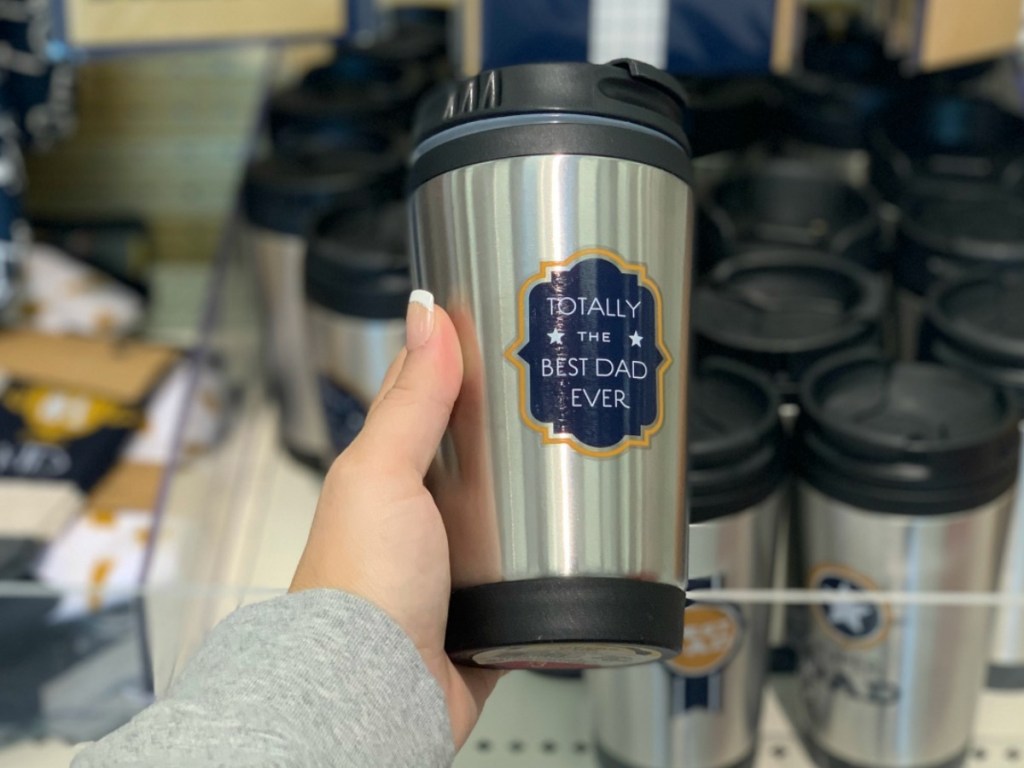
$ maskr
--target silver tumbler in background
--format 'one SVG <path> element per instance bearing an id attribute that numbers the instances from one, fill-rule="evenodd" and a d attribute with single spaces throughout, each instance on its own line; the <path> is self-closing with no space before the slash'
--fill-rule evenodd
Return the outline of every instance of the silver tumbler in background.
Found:
<path id="1" fill-rule="evenodd" d="M 803 377 L 813 365 L 830 355 L 865 347 L 882 352 L 885 316 L 890 294 L 885 280 L 849 260 L 818 251 L 765 249 L 728 258 L 716 266 L 694 294 L 694 324 L 698 358 L 721 355 L 750 365 L 770 376 L 782 395 L 781 416 L 787 431 L 792 431 L 799 413 L 798 392 Z M 799 534 L 788 509 L 780 516 L 772 585 L 782 589 L 800 584 Z M 802 614 L 780 604 L 772 607 L 770 642 L 774 650 L 773 666 L 780 670 L 792 670 L 795 663 L 793 640 L 803 632 L 799 624 Z"/>
<path id="2" fill-rule="evenodd" d="M 490 71 L 434 94 L 421 106 L 411 175 L 413 240 L 418 283 L 433 292 L 454 319 L 462 344 L 466 378 L 442 454 L 444 470 L 434 490 L 445 518 L 452 552 L 453 588 L 446 646 L 455 661 L 504 668 L 571 668 L 633 664 L 677 654 L 681 648 L 684 562 L 685 413 L 692 217 L 688 144 L 682 129 L 684 99 L 675 80 L 644 64 L 623 61 L 603 66 L 574 63 L 519 66 Z"/>
<path id="3" fill-rule="evenodd" d="M 1024 405 L 1024 271 L 1006 271 L 997 276 L 985 275 L 967 276 L 943 285 L 929 296 L 922 339 L 921 357 L 964 370 L 1006 388 L 1014 394 L 1019 405 Z M 997 610 L 987 685 L 996 688 L 1024 688 L 1024 607 L 1008 607 Z M 1007 595 L 1024 595 L 1024 478 L 1019 478 L 1016 497 L 1010 513 L 1003 551 L 998 590 Z M 1024 422 L 1020 423 L 1023 456 L 1024 454 Z"/>
<path id="4" fill-rule="evenodd" d="M 326 467 L 354 439 L 362 427 L 368 408 L 380 387 L 390 365 L 405 344 L 405 314 L 411 287 L 406 206 L 403 202 L 391 202 L 379 208 L 358 213 L 344 210 L 326 215 L 315 227 L 305 261 L 305 283 L 310 353 L 329 439 L 323 462 Z"/>
<path id="5" fill-rule="evenodd" d="M 398 194 L 400 159 L 393 154 L 368 154 L 360 152 L 339 151 L 270 157 L 250 163 L 243 188 L 243 204 L 247 222 L 242 245 L 252 262 L 263 300 L 268 375 L 280 401 L 281 437 L 287 449 L 299 460 L 318 466 L 327 450 L 328 440 L 320 405 L 318 389 L 309 362 L 303 283 L 303 266 L 309 229 L 319 214 L 332 207 L 362 208 Z"/>
<path id="6" fill-rule="evenodd" d="M 699 590 L 714 588 L 762 589 L 770 587 L 776 522 L 782 507 L 788 503 L 783 433 L 778 416 L 778 396 L 765 376 L 734 362 L 714 359 L 702 363 L 691 382 L 689 425 L 689 476 L 690 506 L 688 595 L 695 601 L 684 610 L 684 652 L 672 661 L 638 667 L 588 672 L 586 676 L 594 712 L 594 734 L 601 763 L 608 768 L 729 768 L 751 765 L 756 747 L 763 688 L 768 669 L 768 606 L 723 603 L 701 600 Z"/>
<path id="7" fill-rule="evenodd" d="M 798 450 L 800 519 L 805 557 L 805 586 L 847 598 L 813 606 L 804 645 L 799 649 L 801 697 L 807 716 L 809 737 L 821 765 L 832 767 L 910 768 L 960 765 L 965 758 L 989 653 L 992 611 L 988 606 L 892 604 L 849 600 L 852 594 L 873 590 L 962 592 L 989 591 L 995 586 L 1001 532 L 1017 471 L 1017 411 L 1007 391 L 954 370 L 924 363 L 896 363 L 861 355 L 832 358 L 810 372 L 804 386 Z"/>

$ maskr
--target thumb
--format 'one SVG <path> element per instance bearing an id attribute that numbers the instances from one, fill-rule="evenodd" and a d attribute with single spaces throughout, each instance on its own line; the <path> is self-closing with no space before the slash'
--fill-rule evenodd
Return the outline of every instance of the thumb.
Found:
<path id="1" fill-rule="evenodd" d="M 461 352 L 456 331 L 447 313 L 435 305 L 433 294 L 417 289 L 411 294 L 406 319 L 406 348 L 396 362 L 399 369 L 390 373 L 350 450 L 364 459 L 387 464 L 394 469 L 413 469 L 421 478 L 425 475 L 436 453 L 461 387 L 463 371 Z"/>

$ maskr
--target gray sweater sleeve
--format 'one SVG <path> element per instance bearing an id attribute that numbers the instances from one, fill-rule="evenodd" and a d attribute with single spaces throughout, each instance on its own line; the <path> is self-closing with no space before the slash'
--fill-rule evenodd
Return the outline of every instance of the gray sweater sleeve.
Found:
<path id="1" fill-rule="evenodd" d="M 79 753 L 71 768 L 121 768 L 126 766 L 211 768 L 215 766 L 247 767 L 440 768 L 451 765 L 454 749 L 444 696 L 413 644 L 395 622 L 373 605 L 348 593 L 314 589 L 239 609 L 216 627 L 166 695 L 125 726 Z"/>

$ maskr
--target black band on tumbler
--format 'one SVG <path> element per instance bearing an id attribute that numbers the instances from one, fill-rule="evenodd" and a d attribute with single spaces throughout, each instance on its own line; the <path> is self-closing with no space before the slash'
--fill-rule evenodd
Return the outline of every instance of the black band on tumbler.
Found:
<path id="1" fill-rule="evenodd" d="M 414 162 L 408 182 L 410 192 L 430 179 L 456 169 L 490 161 L 515 157 L 560 154 L 600 156 L 632 161 L 660 168 L 692 185 L 692 166 L 686 153 L 668 139 L 630 127 L 628 123 L 622 122 L 620 127 L 610 124 L 594 124 L 565 122 L 545 123 L 539 115 L 537 123 L 499 128 L 461 136 L 427 151 Z"/>
<path id="2" fill-rule="evenodd" d="M 615 578 L 573 577 L 508 581 L 454 590 L 451 597 L 445 647 L 454 662 L 466 665 L 505 669 L 565 669 L 631 665 L 677 655 L 682 649 L 685 595 L 682 589 L 664 583 Z"/>
<path id="3" fill-rule="evenodd" d="M 603 768 L 640 768 L 635 766 L 622 762 L 613 756 L 601 746 L 598 738 L 596 750 L 599 765 Z M 756 750 L 752 750 L 747 756 L 729 766 L 713 767 L 714 768 L 750 768 L 753 764 Z"/>
<path id="4" fill-rule="evenodd" d="M 986 686 L 991 689 L 1004 690 L 1013 690 L 1024 689 L 1024 666 L 1002 666 L 994 664 L 989 666 L 988 670 Z"/>

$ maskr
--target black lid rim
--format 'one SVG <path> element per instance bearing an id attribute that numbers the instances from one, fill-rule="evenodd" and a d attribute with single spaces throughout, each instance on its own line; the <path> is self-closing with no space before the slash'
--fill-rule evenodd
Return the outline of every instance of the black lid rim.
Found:
<path id="1" fill-rule="evenodd" d="M 809 449 L 805 441 L 800 441 L 797 452 L 797 464 L 802 467 L 800 479 L 830 498 L 868 512 L 925 517 L 964 513 L 995 502 L 1014 488 L 1017 472 L 1016 462 L 1006 462 L 1000 472 L 973 479 L 970 483 L 924 488 L 910 488 L 870 482 L 861 477 L 853 477 L 830 468 L 821 468 L 821 454 Z"/>
<path id="2" fill-rule="evenodd" d="M 1004 389 L 977 378 L 936 364 L 920 362 L 902 363 L 863 350 L 827 357 L 809 370 L 800 388 L 801 420 L 807 424 L 813 423 L 818 431 L 825 430 L 853 443 L 872 448 L 892 451 L 910 459 L 916 456 L 945 456 L 975 449 L 980 446 L 999 441 L 1008 431 L 1016 433 L 1018 417 L 1009 400 L 1009 393 Z M 816 388 L 828 374 L 841 368 L 855 365 L 908 366 L 929 368 L 939 372 L 964 376 L 972 381 L 989 386 L 1006 401 L 1007 405 L 1005 416 L 1000 423 L 992 425 L 986 432 L 958 440 L 944 440 L 940 446 L 927 447 L 927 441 L 918 440 L 911 443 L 896 435 L 874 435 L 869 438 L 845 425 L 836 423 L 824 414 L 814 395 Z"/>
<path id="3" fill-rule="evenodd" d="M 799 338 L 779 340 L 744 334 L 713 326 L 704 321 L 700 313 L 694 311 L 693 324 L 695 333 L 717 344 L 737 351 L 776 355 L 823 354 L 861 344 L 877 332 L 887 302 L 887 292 L 883 283 L 864 268 L 850 260 L 824 253 L 808 250 L 764 248 L 745 252 L 722 261 L 713 268 L 706 283 L 696 288 L 694 302 L 696 306 L 698 295 L 717 294 L 735 277 L 745 271 L 778 268 L 814 269 L 826 273 L 839 274 L 860 288 L 861 300 L 847 315 L 849 322 L 833 329 Z"/>
<path id="4" fill-rule="evenodd" d="M 766 375 L 751 367 L 727 358 L 709 357 L 700 362 L 694 372 L 694 381 L 691 385 L 691 411 L 699 407 L 696 398 L 697 383 L 704 380 L 719 381 L 724 376 L 746 387 L 751 395 L 756 391 L 764 403 L 762 413 L 750 423 L 711 438 L 696 438 L 691 435 L 688 450 L 690 465 L 686 475 L 690 494 L 690 508 L 691 522 L 705 522 L 742 511 L 762 502 L 777 489 L 787 473 L 785 438 L 779 418 L 780 395 Z"/>
<path id="5" fill-rule="evenodd" d="M 954 343 L 937 332 L 932 324 L 926 321 L 922 333 L 923 341 L 921 351 L 922 359 L 939 363 L 945 366 L 960 369 L 1007 389 L 1015 396 L 1020 404 L 1024 408 L 1024 367 L 1009 366 L 1003 361 L 996 361 L 979 356 L 974 351 Z"/>
<path id="6" fill-rule="evenodd" d="M 724 373 L 759 389 L 766 401 L 766 410 L 757 420 L 743 429 L 715 438 L 697 441 L 691 440 L 689 450 L 693 467 L 716 466 L 721 459 L 735 456 L 745 447 L 755 450 L 779 425 L 778 410 L 782 398 L 770 379 L 761 371 L 732 359 L 718 356 L 710 356 L 700 361 L 695 371 L 696 376 Z"/>
<path id="7" fill-rule="evenodd" d="M 804 250 L 823 250 L 869 268 L 885 261 L 879 242 L 881 226 L 877 213 L 880 199 L 873 189 L 857 189 L 839 176 L 808 161 L 796 158 L 775 158 L 760 166 L 741 170 L 726 177 L 712 191 L 702 205 L 710 224 L 715 225 L 725 251 L 730 255 L 757 249 Z M 862 214 L 841 226 L 836 226 L 825 241 L 812 245 L 792 245 L 766 240 L 761 242 L 745 239 L 736 223 L 733 210 L 726 206 L 722 198 L 738 186 L 772 182 L 772 180 L 806 183 L 839 191 L 862 208 Z"/>
<path id="8" fill-rule="evenodd" d="M 796 462 L 802 479 L 830 498 L 870 512 L 925 516 L 964 512 L 993 502 L 1012 489 L 1017 479 L 1020 438 L 1017 422 L 1018 414 L 1006 390 L 955 370 L 925 363 L 896 363 L 876 355 L 852 354 L 833 357 L 812 368 L 801 389 L 802 407 L 797 426 Z M 927 366 L 948 375 L 961 376 L 987 386 L 1003 396 L 1004 417 L 988 430 L 967 438 L 924 449 L 923 445 L 875 434 L 873 441 L 838 422 L 825 420 L 812 393 L 820 379 L 835 371 L 860 364 Z"/>
<path id="9" fill-rule="evenodd" d="M 624 123 L 620 126 L 565 122 L 541 122 L 497 128 L 468 134 L 456 140 L 443 143 L 420 155 L 413 164 L 407 180 L 407 191 L 410 195 L 420 186 L 436 177 L 455 170 L 487 162 L 523 157 L 571 155 L 603 157 L 653 166 L 671 174 L 689 184 L 692 180 L 692 167 L 689 156 L 679 147 L 663 137 L 636 130 Z"/>
<path id="10" fill-rule="evenodd" d="M 938 284 L 929 294 L 924 314 L 934 330 L 949 343 L 961 348 L 969 355 L 999 361 L 1024 368 L 1024 338 L 1016 338 L 957 323 L 944 310 L 944 302 L 959 291 L 980 285 L 992 285 L 993 275 L 966 274 L 961 277 Z M 1020 278 L 1024 288 L 1024 270 L 1008 272 L 997 276 L 1001 280 L 1010 274 Z"/>
<path id="11" fill-rule="evenodd" d="M 686 112 L 686 94 L 675 79 L 655 67 L 630 59 L 618 59 L 605 64 L 559 61 L 520 64 L 485 71 L 475 76 L 439 87 L 425 97 L 419 107 L 414 129 L 414 143 L 418 145 L 454 127 L 505 116 L 547 113 L 581 114 L 618 120 L 653 130 L 679 145 L 690 156 L 690 146 L 680 120 L 674 120 L 651 106 L 643 104 L 643 97 L 661 100 L 662 104 L 672 103 L 681 116 Z M 605 92 L 601 86 L 608 82 L 633 85 L 638 89 L 634 98 L 627 102 Z M 564 89 L 565 81 L 572 82 L 571 93 Z"/>

